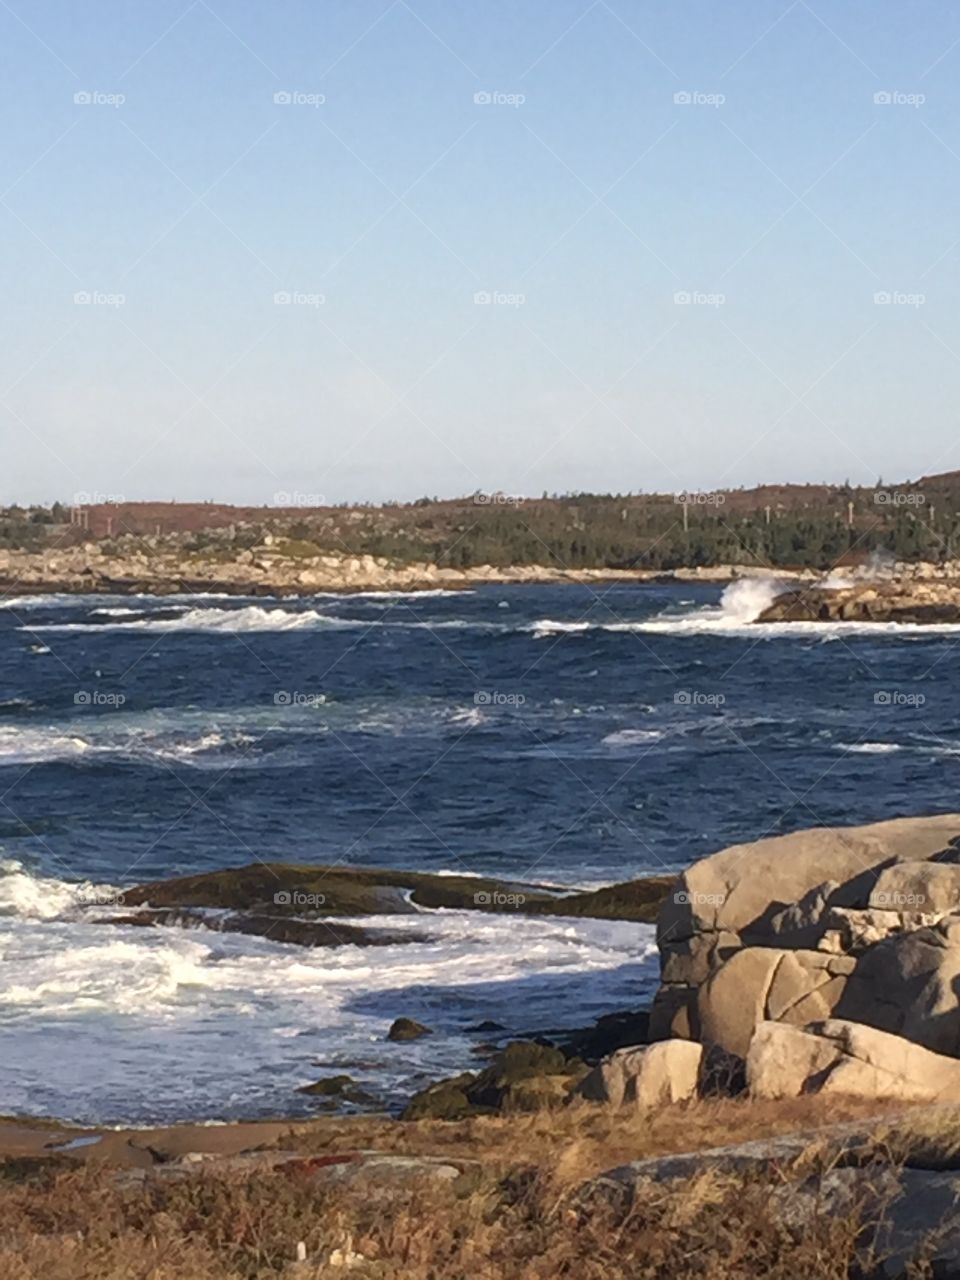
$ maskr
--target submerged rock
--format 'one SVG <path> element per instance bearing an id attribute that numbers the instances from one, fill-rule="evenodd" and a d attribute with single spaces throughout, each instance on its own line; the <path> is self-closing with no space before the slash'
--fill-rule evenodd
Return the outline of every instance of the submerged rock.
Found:
<path id="1" fill-rule="evenodd" d="M 432 1029 L 411 1018 L 400 1017 L 393 1022 L 387 1034 L 387 1039 L 391 1041 L 412 1041 L 434 1033 Z"/>

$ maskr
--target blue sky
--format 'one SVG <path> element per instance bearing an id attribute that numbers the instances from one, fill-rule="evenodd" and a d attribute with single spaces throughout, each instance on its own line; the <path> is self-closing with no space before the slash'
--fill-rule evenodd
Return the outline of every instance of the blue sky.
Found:
<path id="1" fill-rule="evenodd" d="M 488 491 L 673 490 L 776 480 L 876 482 L 960 467 L 960 272 L 960 10 L 946 2 L 699 0 L 498 0 L 96 1 L 4 0 L 0 5 L 3 307 L 0 337 L 0 500 L 36 501 L 87 495 L 271 502 L 289 493 L 340 501 Z"/>

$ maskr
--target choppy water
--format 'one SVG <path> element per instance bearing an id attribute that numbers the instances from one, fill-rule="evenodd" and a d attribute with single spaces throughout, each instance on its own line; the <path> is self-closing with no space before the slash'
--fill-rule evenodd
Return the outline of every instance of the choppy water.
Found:
<path id="1" fill-rule="evenodd" d="M 655 976 L 651 929 L 632 925 L 431 912 L 431 944 L 308 951 L 252 938 L 79 923 L 74 905 L 81 882 L 111 885 L 264 859 L 400 867 L 591 885 L 681 866 L 725 844 L 806 826 L 956 809 L 960 700 L 952 678 L 960 629 L 808 624 L 750 625 L 772 588 L 748 582 L 726 592 L 707 587 L 486 587 L 471 593 L 372 593 L 304 599 L 25 597 L 0 606 L 0 1109 L 101 1121 L 284 1113 L 300 1103 L 293 1089 L 329 1069 L 348 1070 L 390 1104 L 424 1078 L 469 1062 L 467 1026 L 490 1017 L 515 1030 L 577 1023 L 648 999 Z M 399 1013 L 421 1018 L 442 1033 L 416 1045 L 385 1045 L 382 1033 Z M 424 929 L 423 919 L 391 919 L 393 927 Z"/>

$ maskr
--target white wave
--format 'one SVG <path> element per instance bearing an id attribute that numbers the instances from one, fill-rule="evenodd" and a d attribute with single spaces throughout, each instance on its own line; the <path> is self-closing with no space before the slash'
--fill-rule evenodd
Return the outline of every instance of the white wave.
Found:
<path id="1" fill-rule="evenodd" d="M 497 913 L 446 911 L 359 919 L 348 923 L 429 935 L 431 941 L 378 947 L 299 948 L 245 935 L 96 923 L 91 919 L 4 917 L 0 923 L 0 1029 L 7 1031 L 0 1063 L 0 1112 L 50 1114 L 94 1123 L 229 1118 L 287 1112 L 301 1104 L 296 1088 L 330 1071 L 348 1070 L 367 1090 L 399 1100 L 428 1079 L 450 1074 L 471 1064 L 466 1027 L 491 1017 L 514 1035 L 538 1026 L 583 1026 L 601 1010 L 630 1007 L 656 980 L 654 929 L 638 923 L 520 916 L 508 910 Z M 400 1014 L 420 1018 L 438 1033 L 414 1044 L 394 1045 L 384 1038 L 391 1021 Z"/>
<path id="2" fill-rule="evenodd" d="M 639 744 L 650 743 L 662 740 L 664 736 L 664 731 L 652 729 L 623 729 L 606 735 L 602 740 L 603 744 L 609 746 L 630 746 Z"/>
<path id="3" fill-rule="evenodd" d="M 846 744 L 840 743 L 834 744 L 833 749 L 848 754 L 889 754 L 902 750 L 901 743 L 865 742 L 854 744 Z"/>
<path id="4" fill-rule="evenodd" d="M 540 637 L 587 631 L 596 626 L 588 621 L 567 621 L 551 619 L 540 619 L 520 627 L 519 631 L 528 632 Z"/>
<path id="5" fill-rule="evenodd" d="M 0 862 L 0 917 L 11 916 L 37 920 L 53 919 L 62 916 L 76 908 L 114 899 L 118 891 L 113 886 L 95 885 L 90 882 L 72 883 L 50 877 L 45 877 L 29 872 L 20 861 L 3 859 Z"/>
<path id="6" fill-rule="evenodd" d="M 145 763 L 178 762 L 200 765 L 204 755 L 247 747 L 257 740 L 254 736 L 236 729 L 228 734 L 215 730 L 191 736 L 176 732 L 152 733 L 134 725 L 119 728 L 112 717 L 105 728 L 103 720 L 91 721 L 83 735 L 55 726 L 36 727 L 0 726 L 0 765 L 69 763 L 94 757 L 104 757 L 127 763 Z M 222 767 L 224 758 L 221 754 L 218 760 Z"/>
<path id="7" fill-rule="evenodd" d="M 310 610 L 297 611 L 252 605 L 235 609 L 211 608 L 191 608 L 178 617 L 139 618 L 132 621 L 118 621 L 95 626 L 98 632 L 116 629 L 165 632 L 174 631 L 205 631 L 228 632 L 285 631 L 321 626 L 366 626 L 370 623 L 333 617 Z M 67 632 L 94 630 L 90 623 L 54 623 L 32 627 L 33 631 Z"/>

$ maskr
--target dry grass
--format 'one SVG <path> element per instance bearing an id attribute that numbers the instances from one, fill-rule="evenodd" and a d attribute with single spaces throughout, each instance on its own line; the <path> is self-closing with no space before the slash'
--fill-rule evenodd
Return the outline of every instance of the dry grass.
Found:
<path id="1" fill-rule="evenodd" d="M 856 1210 L 839 1219 L 824 1214 L 793 1235 L 779 1221 L 768 1177 L 730 1177 L 709 1170 L 686 1182 L 647 1184 L 630 1200 L 584 1197 L 572 1189 L 591 1174 L 645 1156 L 699 1149 L 863 1118 L 872 1110 L 860 1102 L 810 1098 L 775 1104 L 720 1101 L 666 1108 L 652 1116 L 588 1106 L 526 1116 L 403 1124 L 372 1118 L 323 1122 L 296 1143 L 304 1152 L 334 1152 L 360 1147 L 479 1160 L 479 1171 L 450 1186 L 419 1182 L 392 1187 L 319 1181 L 303 1168 L 252 1175 L 199 1174 L 183 1182 L 124 1183 L 113 1170 L 67 1167 L 65 1160 L 0 1164 L 0 1276 L 7 1280 L 247 1280 L 281 1276 L 288 1280 L 331 1280 L 348 1275 L 364 1280 L 689 1280 L 707 1275 L 713 1280 L 842 1280 L 850 1274 L 860 1223 Z M 352 1269 L 332 1264 L 332 1249 L 358 1254 Z M 295 1264 L 297 1242 L 305 1246 L 308 1262 Z"/>
<path id="2" fill-rule="evenodd" d="M 688 1183 L 644 1190 L 628 1208 L 598 1203 L 585 1210 L 555 1196 L 534 1174 L 502 1180 L 490 1176 L 468 1190 L 414 1186 L 384 1191 L 297 1182 L 278 1174 L 243 1179 L 199 1177 L 183 1183 L 155 1183 L 125 1191 L 112 1184 L 108 1173 L 82 1170 L 56 1174 L 38 1183 L 21 1183 L 0 1196 L 0 1272 L 6 1280 L 240 1280 L 280 1276 L 329 1280 L 346 1272 L 333 1264 L 331 1249 L 349 1249 L 361 1257 L 348 1274 L 386 1280 L 607 1280 L 685 1280 L 707 1275 L 716 1280 L 744 1280 L 748 1277 L 794 1280 L 798 1276 L 838 1280 L 847 1275 L 859 1226 L 856 1215 L 837 1221 L 825 1216 L 796 1239 L 781 1227 L 769 1202 L 769 1187 L 708 1173 Z M 297 1242 L 304 1243 L 308 1263 L 294 1267 Z"/>
<path id="3" fill-rule="evenodd" d="M 875 1100 L 808 1097 L 767 1103 L 730 1099 L 703 1100 L 644 1113 L 628 1107 L 616 1109 L 584 1103 L 557 1110 L 507 1116 L 476 1117 L 457 1122 L 425 1120 L 407 1124 L 373 1118 L 322 1122 L 295 1144 L 309 1153 L 339 1152 L 360 1148 L 409 1154 L 429 1154 L 478 1160 L 502 1172 L 528 1164 L 543 1169 L 560 1185 L 571 1185 L 613 1167 L 648 1157 L 700 1150 L 903 1112 L 903 1104 L 890 1104 L 885 1113 Z"/>

